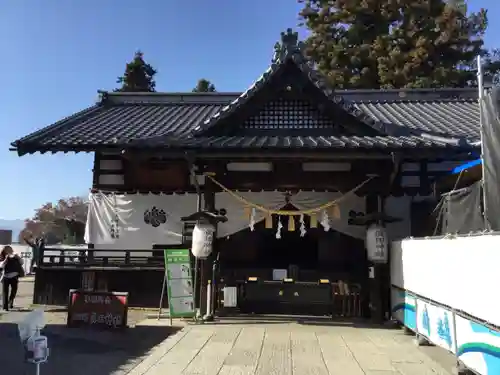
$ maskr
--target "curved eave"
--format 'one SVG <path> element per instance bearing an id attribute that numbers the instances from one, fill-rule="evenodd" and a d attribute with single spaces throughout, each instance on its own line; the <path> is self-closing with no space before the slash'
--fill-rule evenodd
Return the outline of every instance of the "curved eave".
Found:
<path id="1" fill-rule="evenodd" d="M 30 134 L 15 141 L 10 144 L 14 150 L 19 152 L 20 149 L 24 148 L 29 145 L 30 141 L 36 139 L 41 135 L 45 137 L 50 134 L 56 134 L 63 130 L 68 124 L 72 125 L 75 120 L 84 118 L 84 117 L 92 115 L 103 107 L 99 104 L 94 105 L 64 118 L 51 125 L 42 128 Z"/>
<path id="2" fill-rule="evenodd" d="M 411 154 L 420 158 L 431 157 L 439 155 L 445 157 L 451 154 L 462 154 L 477 151 L 474 146 L 460 146 L 431 142 L 420 142 L 416 140 L 400 142 L 389 141 L 385 142 L 362 142 L 338 140 L 329 144 L 315 145 L 310 143 L 300 144 L 295 142 L 288 144 L 274 144 L 260 140 L 254 143 L 238 142 L 231 140 L 214 139 L 200 142 L 170 144 L 166 143 L 152 144 L 131 143 L 121 144 L 96 144 L 74 145 L 59 145 L 43 146 L 31 144 L 22 144 L 10 150 L 17 152 L 19 156 L 37 153 L 70 153 L 113 152 L 163 152 L 169 154 L 183 154 L 189 151 L 193 151 L 210 154 L 215 153 L 230 154 L 236 156 L 247 154 L 257 155 L 262 153 L 295 154 L 299 155 L 309 153 L 325 155 L 329 153 L 333 155 L 340 153 L 353 154 L 360 153 L 385 155 L 389 157 L 392 152 Z"/>

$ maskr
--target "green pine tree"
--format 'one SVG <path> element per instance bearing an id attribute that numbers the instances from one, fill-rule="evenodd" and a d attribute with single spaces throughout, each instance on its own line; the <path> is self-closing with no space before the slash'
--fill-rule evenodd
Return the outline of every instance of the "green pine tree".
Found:
<path id="1" fill-rule="evenodd" d="M 463 0 L 446 1 L 442 0 L 298 0 L 305 5 L 300 13 L 305 25 L 311 33 L 307 41 L 307 52 L 317 64 L 317 68 L 338 88 L 365 88 L 369 89 L 384 88 L 419 87 L 461 87 L 476 81 L 475 57 L 483 52 L 483 38 L 487 25 L 487 15 L 485 10 L 468 14 Z"/>
<path id="2" fill-rule="evenodd" d="M 197 84 L 195 88 L 193 88 L 192 92 L 216 92 L 215 86 L 208 80 L 203 78 L 199 80 L 198 80 Z"/>
<path id="3" fill-rule="evenodd" d="M 126 68 L 123 76 L 122 76 L 117 79 L 117 83 L 121 84 L 121 88 L 114 90 L 118 92 L 155 92 L 156 84 L 154 78 L 157 72 L 151 65 L 145 62 L 142 51 L 137 51 L 132 61 L 126 64 Z"/>

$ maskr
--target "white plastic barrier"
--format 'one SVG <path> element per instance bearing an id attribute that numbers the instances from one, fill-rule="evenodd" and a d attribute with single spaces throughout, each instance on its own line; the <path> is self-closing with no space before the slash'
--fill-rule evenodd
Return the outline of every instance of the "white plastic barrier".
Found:
<path id="1" fill-rule="evenodd" d="M 456 355 L 457 360 L 480 375 L 500 375 L 500 331 L 460 314 L 453 310 L 417 297 L 408 292 L 392 287 L 392 317 L 397 320 L 416 333 L 424 337 L 430 342 Z"/>
<path id="2" fill-rule="evenodd" d="M 444 238 L 406 239 L 401 241 L 393 242 L 391 252 L 391 283 L 398 287 L 468 314 L 500 327 L 500 295 L 498 291 L 500 284 L 500 234 L 486 234 L 475 236 Z"/>
<path id="3" fill-rule="evenodd" d="M 477 373 L 483 375 L 500 375 L 500 295 L 497 291 L 500 281 L 500 234 L 485 234 L 484 235 L 443 238 L 431 238 L 409 239 L 393 242 L 391 250 L 391 281 L 393 286 L 391 294 L 392 317 L 433 343 L 455 354 L 458 360 Z"/>

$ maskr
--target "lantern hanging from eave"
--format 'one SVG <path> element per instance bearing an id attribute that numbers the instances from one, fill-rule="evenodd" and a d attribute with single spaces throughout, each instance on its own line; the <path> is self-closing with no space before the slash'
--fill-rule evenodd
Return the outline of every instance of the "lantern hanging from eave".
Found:
<path id="1" fill-rule="evenodd" d="M 367 257 L 369 261 L 376 263 L 387 263 L 388 259 L 388 239 L 386 230 L 384 226 L 377 224 L 372 224 L 367 228 L 366 237 L 366 241 Z"/>

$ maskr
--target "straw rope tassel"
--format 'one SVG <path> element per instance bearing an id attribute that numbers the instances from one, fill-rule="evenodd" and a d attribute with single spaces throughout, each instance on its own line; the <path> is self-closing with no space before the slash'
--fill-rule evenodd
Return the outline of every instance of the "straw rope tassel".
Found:
<path id="1" fill-rule="evenodd" d="M 341 214 L 339 206 L 336 204 L 331 207 L 331 212 L 330 216 L 335 219 L 337 219 L 337 220 L 341 218 Z"/>
<path id="2" fill-rule="evenodd" d="M 268 229 L 272 229 L 273 227 L 273 221 L 272 216 L 271 214 L 267 214 L 265 220 L 265 228 Z"/>
<path id="3" fill-rule="evenodd" d="M 317 228 L 318 224 L 317 215 L 315 214 L 311 214 L 310 217 L 310 228 Z"/>
<path id="4" fill-rule="evenodd" d="M 245 219 L 249 220 L 250 221 L 251 216 L 252 212 L 252 208 L 249 206 L 245 206 L 244 209 L 244 215 Z"/>
<path id="5" fill-rule="evenodd" d="M 288 231 L 295 231 L 295 223 L 294 216 L 288 216 Z"/>

